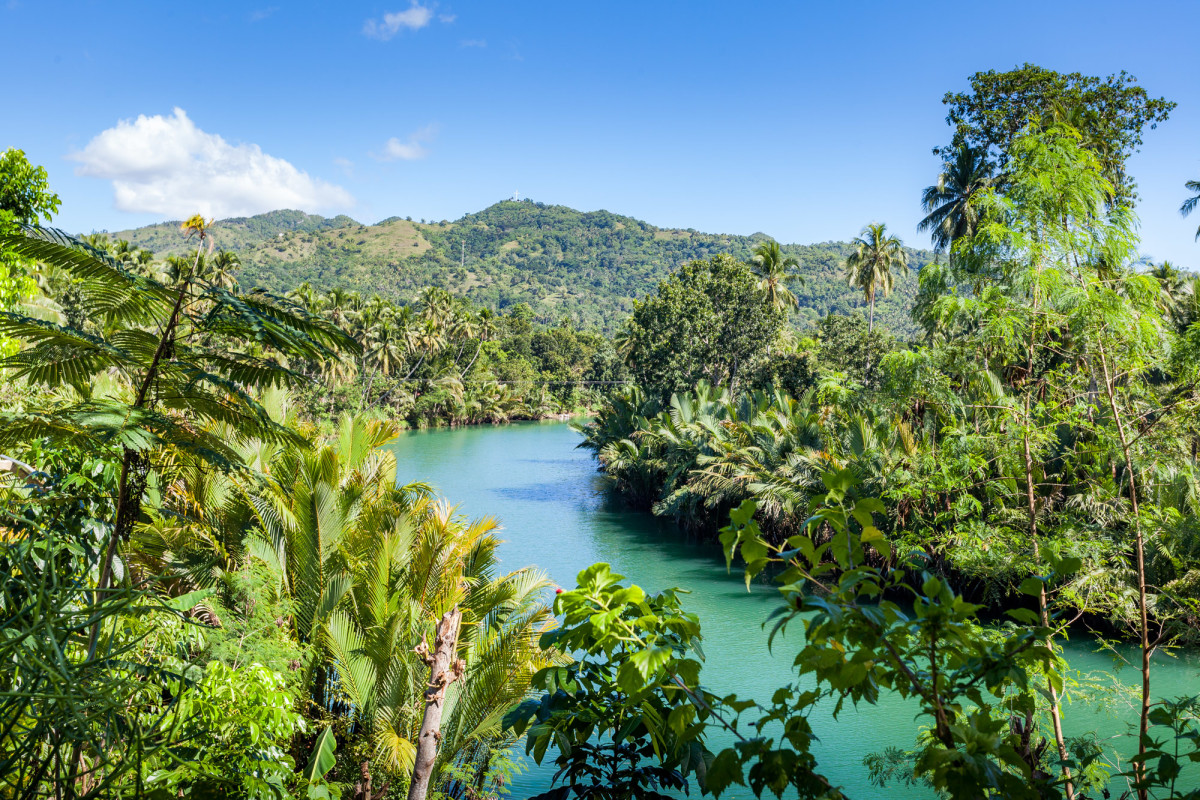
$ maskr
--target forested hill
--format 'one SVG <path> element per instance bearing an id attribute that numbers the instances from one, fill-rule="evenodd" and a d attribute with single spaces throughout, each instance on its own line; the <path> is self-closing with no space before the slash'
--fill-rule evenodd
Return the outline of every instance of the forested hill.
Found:
<path id="1" fill-rule="evenodd" d="M 636 219 L 603 211 L 587 212 L 527 201 L 502 201 L 456 221 L 422 223 L 393 217 L 374 225 L 363 225 L 344 215 L 330 219 L 288 210 L 222 221 L 212 229 L 216 246 L 238 251 L 243 261 L 242 283 L 284 292 L 307 280 L 320 290 L 338 286 L 366 294 L 379 293 L 407 301 L 426 285 L 439 285 L 500 309 L 526 301 L 544 321 L 557 321 L 566 315 L 578 323 L 612 329 L 631 310 L 633 300 L 647 295 L 671 269 L 686 261 L 726 253 L 744 259 L 765 235 L 738 236 L 659 228 Z M 831 311 L 848 312 L 861 306 L 861 295 L 846 286 L 841 265 L 850 248 L 844 243 L 830 242 L 810 245 L 784 245 L 784 251 L 800 260 L 804 285 L 793 287 L 801 303 L 796 321 L 812 320 Z M 877 305 L 877 320 L 901 335 L 914 331 L 908 312 L 916 285 L 915 269 L 933 258 L 928 251 L 910 251 L 911 274 L 897 277 L 895 294 Z M 185 249 L 176 223 L 168 222 L 112 234 L 163 255 Z"/>

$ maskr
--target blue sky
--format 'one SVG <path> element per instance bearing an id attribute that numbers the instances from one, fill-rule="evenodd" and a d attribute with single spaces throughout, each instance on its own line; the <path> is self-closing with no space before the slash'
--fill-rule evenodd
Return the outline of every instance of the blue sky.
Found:
<path id="1" fill-rule="evenodd" d="M 964 87 L 971 72 L 1032 62 L 1057 70 L 1103 75 L 1128 69 L 1149 91 L 1180 103 L 1168 122 L 1145 135 L 1145 146 L 1129 165 L 1140 186 L 1144 252 L 1200 269 L 1200 245 L 1192 241 L 1200 218 L 1179 217 L 1185 179 L 1200 178 L 1199 2 L 1017 2 L 995 3 L 466 2 L 462 0 L 311 3 L 264 0 L 249 3 L 75 2 L 0 0 L 0 28 L 5 34 L 5 110 L 0 115 L 0 147 L 17 146 L 47 168 L 64 205 L 56 223 L 71 230 L 121 229 L 203 208 L 219 214 L 257 212 L 285 205 L 372 222 L 391 215 L 451 220 L 514 193 L 587 210 L 603 208 L 661 225 L 740 234 L 763 231 L 787 243 L 847 239 L 869 221 L 882 220 L 911 244 L 927 243 L 916 231 L 919 191 L 935 178 L 939 164 L 929 150 L 949 137 L 941 96 Z"/>

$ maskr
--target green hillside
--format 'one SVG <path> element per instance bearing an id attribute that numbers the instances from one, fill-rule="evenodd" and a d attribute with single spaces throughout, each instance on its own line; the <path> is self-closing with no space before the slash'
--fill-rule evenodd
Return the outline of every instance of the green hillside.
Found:
<path id="1" fill-rule="evenodd" d="M 335 286 L 409 300 L 424 286 L 437 285 L 499 309 L 526 301 L 542 321 L 556 321 L 565 316 L 579 324 L 611 329 L 631 310 L 633 300 L 648 294 L 669 271 L 686 261 L 725 252 L 744 259 L 765 235 L 739 236 L 701 233 L 694 230 L 665 229 L 605 211 L 588 212 L 527 201 L 503 201 L 453 222 L 425 223 L 396 218 L 365 226 L 345 216 L 329 219 L 292 210 L 221 221 L 213 230 L 217 246 L 239 251 L 244 265 L 242 282 L 284 292 L 307 280 L 322 290 Z M 810 245 L 784 245 L 785 252 L 798 258 L 805 284 L 794 288 L 801 304 L 796 321 L 801 324 L 832 312 L 848 313 L 860 306 L 861 296 L 845 285 L 841 264 L 849 250 L 845 243 L 829 242 Z M 877 306 L 877 318 L 901 336 L 915 331 L 907 313 L 916 286 L 915 273 L 897 279 L 897 292 Z M 183 250 L 177 223 L 169 222 L 113 234 L 117 238 L 165 254 Z M 916 268 L 933 258 L 928 251 L 911 251 L 910 264 Z"/>

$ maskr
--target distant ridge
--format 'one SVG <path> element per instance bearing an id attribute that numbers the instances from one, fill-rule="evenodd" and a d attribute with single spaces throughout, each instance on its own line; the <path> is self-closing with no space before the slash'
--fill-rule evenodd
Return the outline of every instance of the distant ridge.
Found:
<path id="1" fill-rule="evenodd" d="M 745 260 L 758 242 L 771 238 L 761 232 L 744 237 L 661 227 L 606 211 L 583 212 L 565 206 L 506 200 L 451 222 L 417 222 L 393 216 L 368 226 L 344 215 L 328 218 L 289 209 L 220 221 L 212 228 L 215 246 L 238 252 L 244 265 L 241 282 L 283 293 L 306 281 L 323 291 L 337 286 L 369 295 L 373 292 L 408 301 L 425 286 L 436 285 L 500 309 L 525 301 L 542 321 L 555 322 L 564 317 L 609 331 L 672 270 L 686 261 L 726 253 Z M 840 241 L 809 245 L 783 245 L 783 251 L 798 258 L 805 284 L 793 288 L 802 305 L 796 317 L 812 321 L 829 312 L 852 313 L 861 306 L 861 296 L 846 285 L 840 266 L 850 248 Z M 178 254 L 188 248 L 174 221 L 113 233 L 113 237 L 162 254 Z M 908 314 L 915 288 L 915 274 L 897 277 L 895 293 L 877 306 L 877 319 L 901 336 L 916 332 Z M 932 252 L 911 250 L 910 265 L 915 268 L 932 260 Z"/>

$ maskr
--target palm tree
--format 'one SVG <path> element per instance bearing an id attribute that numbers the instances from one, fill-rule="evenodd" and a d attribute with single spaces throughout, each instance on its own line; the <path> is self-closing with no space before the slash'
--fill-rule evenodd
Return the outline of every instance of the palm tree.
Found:
<path id="1" fill-rule="evenodd" d="M 982 192 L 997 185 L 999 177 L 994 174 L 994 167 L 987 158 L 985 150 L 963 146 L 958 151 L 954 161 L 945 163 L 936 183 L 926 188 L 922 194 L 922 206 L 927 215 L 918 225 L 918 232 L 930 231 L 936 252 L 948 251 L 958 239 L 973 236 L 980 222 L 978 209 L 971 202 Z"/>
<path id="2" fill-rule="evenodd" d="M 404 359 L 407 351 L 401 328 L 393 317 L 385 315 L 367 334 L 367 340 L 364 355 L 368 365 L 384 376 L 390 376 Z"/>
<path id="3" fill-rule="evenodd" d="M 1164 316 L 1173 322 L 1177 321 L 1182 304 L 1187 294 L 1188 285 L 1185 275 L 1169 261 L 1165 261 L 1160 264 L 1151 268 L 1147 274 L 1156 279 L 1160 286 L 1161 292 L 1160 306 Z"/>
<path id="4" fill-rule="evenodd" d="M 225 250 L 221 250 L 216 253 L 209 266 L 209 279 L 212 283 L 230 291 L 234 291 L 238 282 L 235 274 L 242 266 L 238 254 Z"/>
<path id="5" fill-rule="evenodd" d="M 1176 324 L 1177 329 L 1181 332 L 1186 330 L 1193 324 L 1200 320 L 1200 275 L 1192 275 L 1185 280 L 1183 292 L 1178 302 Z"/>
<path id="6" fill-rule="evenodd" d="M 376 294 L 360 306 L 358 320 L 362 329 L 366 330 L 373 326 L 383 315 L 393 308 L 392 304 L 384 298 Z"/>
<path id="7" fill-rule="evenodd" d="M 72 387 L 85 399 L 45 413 L 6 412 L 0 415 L 0 445 L 44 437 L 77 445 L 102 441 L 123 451 L 116 514 L 97 584 L 106 590 L 119 543 L 127 541 L 140 515 L 151 457 L 162 462 L 161 452 L 204 453 L 212 467 L 228 470 L 235 460 L 229 442 L 201 429 L 206 419 L 235 426 L 239 434 L 286 441 L 295 434 L 271 420 L 250 392 L 300 380 L 278 364 L 287 360 L 321 361 L 358 346 L 341 332 L 260 292 L 237 297 L 215 282 L 202 266 L 209 223 L 198 215 L 185 222 L 181 229 L 200 240 L 194 258 L 176 260 L 166 283 L 128 272 L 109 255 L 53 228 L 0 236 L 0 247 L 66 271 L 75 279 L 90 310 L 105 321 L 102 337 L 13 314 L 0 313 L 0 333 L 28 342 L 26 349 L 5 361 L 13 376 L 53 389 Z M 128 393 L 109 398 L 93 398 L 88 386 L 102 376 L 118 382 Z"/>
<path id="8" fill-rule="evenodd" d="M 791 272 L 800 266 L 798 260 L 793 256 L 784 256 L 777 241 L 770 240 L 759 244 L 754 249 L 750 264 L 754 272 L 759 278 L 759 288 L 764 293 L 772 307 L 777 310 L 797 307 L 799 301 L 786 284 L 790 281 L 796 280 L 803 284 L 803 278 Z"/>
<path id="9" fill-rule="evenodd" d="M 480 310 L 477 321 L 478 329 L 478 336 L 481 341 L 489 341 L 495 337 L 498 332 L 498 325 L 495 312 L 490 308 L 486 307 Z"/>
<path id="10" fill-rule="evenodd" d="M 309 282 L 305 281 L 292 290 L 286 293 L 285 297 L 298 305 L 311 315 L 319 314 L 324 304 L 324 299 Z"/>
<path id="11" fill-rule="evenodd" d="M 344 328 L 351 311 L 350 293 L 340 287 L 336 287 L 327 293 L 325 300 L 325 306 L 329 317 L 332 322 L 340 327 Z"/>
<path id="12" fill-rule="evenodd" d="M 1190 180 L 1185 183 L 1185 187 L 1188 191 L 1196 193 L 1184 201 L 1180 208 L 1180 213 L 1186 217 L 1200 204 L 1200 180 Z M 1200 240 L 1200 227 L 1198 227 L 1195 238 Z"/>
<path id="13" fill-rule="evenodd" d="M 871 223 L 865 227 L 853 243 L 855 250 L 845 262 L 848 284 L 862 290 L 870 308 L 868 333 L 873 332 L 873 319 L 877 294 L 880 290 L 886 298 L 894 284 L 893 269 L 899 269 L 908 272 L 907 257 L 900 238 L 886 235 L 886 225 L 882 223 Z"/>
<path id="14" fill-rule="evenodd" d="M 454 307 L 454 299 L 446 290 L 431 286 L 422 291 L 418 301 L 422 308 L 421 314 L 423 318 L 436 322 L 440 325 L 446 321 Z"/>
<path id="15" fill-rule="evenodd" d="M 426 318 L 416 326 L 414 333 L 414 344 L 423 351 L 423 358 L 440 353 L 445 345 L 445 340 L 443 328 L 435 319 Z"/>
<path id="16" fill-rule="evenodd" d="M 377 761 L 396 778 L 411 770 L 429 671 L 414 649 L 424 636 L 431 640 L 435 623 L 448 609 L 459 607 L 464 623 L 455 656 L 464 660 L 463 677 L 449 689 L 436 770 L 454 764 L 482 774 L 493 748 L 509 743 L 501 723 L 504 712 L 527 693 L 531 676 L 550 661 L 537 645 L 540 634 L 554 622 L 541 598 L 550 584 L 542 574 L 528 568 L 504 575 L 497 572 L 495 520 L 466 521 L 419 485 L 396 487 L 396 457 L 386 446 L 400 431 L 393 425 L 345 415 L 335 438 L 314 450 L 283 450 L 269 465 L 277 487 L 256 500 L 258 528 L 247 548 L 277 576 L 281 590 L 292 599 L 294 633 L 318 652 L 312 687 L 315 704 L 346 711 L 353 719 L 355 735 L 364 737 Z"/>
<path id="17" fill-rule="evenodd" d="M 378 321 L 364 334 L 363 365 L 372 368 L 359 406 L 364 406 L 370 398 L 371 391 L 376 374 L 390 376 L 407 355 L 408 349 L 405 331 L 391 313 L 382 314 Z"/>

